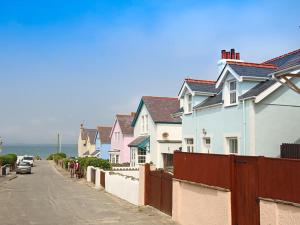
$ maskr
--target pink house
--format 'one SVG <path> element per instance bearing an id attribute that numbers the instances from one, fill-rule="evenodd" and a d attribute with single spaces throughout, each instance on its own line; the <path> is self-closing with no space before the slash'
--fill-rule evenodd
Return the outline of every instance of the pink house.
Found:
<path id="1" fill-rule="evenodd" d="M 111 149 L 109 152 L 110 158 L 110 162 L 116 164 L 129 163 L 130 161 L 130 149 L 127 145 L 132 142 L 134 138 L 133 135 L 133 128 L 131 125 L 135 115 L 135 113 L 131 113 L 130 115 L 116 115 L 116 118 L 110 134 L 111 142 Z"/>

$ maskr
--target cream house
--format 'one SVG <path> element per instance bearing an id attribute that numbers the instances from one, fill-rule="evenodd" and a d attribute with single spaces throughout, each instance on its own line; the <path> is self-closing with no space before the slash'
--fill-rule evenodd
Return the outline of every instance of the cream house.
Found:
<path id="1" fill-rule="evenodd" d="M 79 157 L 88 156 L 96 150 L 95 143 L 96 134 L 97 130 L 95 129 L 88 129 L 84 128 L 83 124 L 81 124 L 80 129 L 80 131 L 78 139 L 78 155 Z"/>
<path id="2" fill-rule="evenodd" d="M 143 96 L 141 100 L 134 119 L 132 125 L 134 128 L 134 140 L 129 144 L 131 157 L 130 161 L 132 166 L 135 167 L 141 164 L 147 163 L 151 163 L 158 168 L 166 168 L 172 166 L 173 162 L 173 151 L 181 149 L 181 118 L 172 118 L 171 114 L 179 109 L 180 104 L 177 98 Z"/>

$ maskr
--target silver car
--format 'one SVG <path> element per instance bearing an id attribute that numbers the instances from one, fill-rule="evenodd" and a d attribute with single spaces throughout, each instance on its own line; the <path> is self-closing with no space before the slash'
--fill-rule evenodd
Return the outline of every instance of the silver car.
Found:
<path id="1" fill-rule="evenodd" d="M 18 166 L 17 164 L 16 173 L 17 174 L 22 173 L 26 173 L 31 174 L 31 166 L 29 162 L 22 162 L 22 160 L 19 164 Z"/>

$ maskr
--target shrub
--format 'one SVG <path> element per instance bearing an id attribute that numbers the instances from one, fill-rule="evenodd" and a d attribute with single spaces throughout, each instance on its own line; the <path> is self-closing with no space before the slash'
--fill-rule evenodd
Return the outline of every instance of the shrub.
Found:
<path id="1" fill-rule="evenodd" d="M 111 165 L 108 160 L 106 160 L 94 157 L 87 157 L 83 158 L 78 158 L 78 160 L 82 168 L 86 169 L 88 166 L 92 166 L 97 167 L 104 169 L 111 169 Z"/>
<path id="2" fill-rule="evenodd" d="M 35 160 L 41 160 L 42 159 L 38 154 L 36 157 L 35 155 Z"/>
<path id="3" fill-rule="evenodd" d="M 15 154 L 7 154 L 5 155 L 1 155 L 0 157 L 1 165 L 4 165 L 9 164 L 14 165 L 16 163 L 17 159 L 17 155 Z"/>
<path id="4" fill-rule="evenodd" d="M 66 154 L 64 153 L 53 153 L 55 154 L 50 154 L 47 158 L 47 160 L 53 160 L 57 161 L 57 160 L 66 158 Z"/>

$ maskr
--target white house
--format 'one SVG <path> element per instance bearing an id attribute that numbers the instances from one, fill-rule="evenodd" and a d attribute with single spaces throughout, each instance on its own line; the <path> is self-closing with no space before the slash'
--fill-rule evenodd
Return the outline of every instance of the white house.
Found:
<path id="1" fill-rule="evenodd" d="M 173 165 L 173 151 L 181 149 L 181 118 L 172 118 L 171 114 L 179 109 L 180 104 L 177 98 L 143 96 L 141 100 L 134 118 L 132 125 L 134 128 L 134 140 L 129 144 L 131 153 L 131 166 L 135 167 L 140 164 L 149 163 L 153 163 L 158 168 L 166 168 Z"/>
<path id="2" fill-rule="evenodd" d="M 178 98 L 181 104 L 181 109 L 173 115 L 182 118 L 182 129 L 183 151 L 210 153 L 253 155 L 261 155 L 275 157 L 280 156 L 280 145 L 283 143 L 292 143 L 298 141 L 300 137 L 300 96 L 295 92 L 273 79 L 274 74 L 279 74 L 285 72 L 299 74 L 300 68 L 300 49 L 261 63 L 251 63 L 240 60 L 240 55 L 232 49 L 230 52 L 222 51 L 222 58 L 218 64 L 219 73 L 216 81 L 211 81 L 186 79 L 181 88 Z M 293 83 L 300 85 L 300 78 L 292 78 Z"/>

